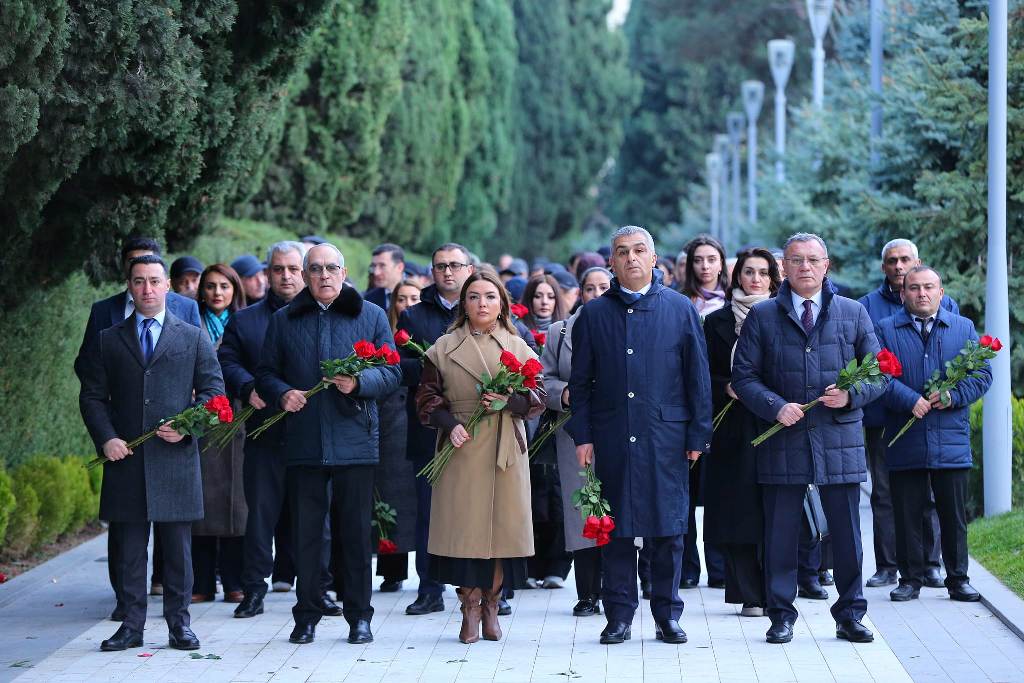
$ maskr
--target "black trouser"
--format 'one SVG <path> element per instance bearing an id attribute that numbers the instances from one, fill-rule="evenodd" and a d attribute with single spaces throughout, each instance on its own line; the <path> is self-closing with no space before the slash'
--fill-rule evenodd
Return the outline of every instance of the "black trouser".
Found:
<path id="1" fill-rule="evenodd" d="M 296 575 L 291 537 L 291 522 L 287 495 L 285 494 L 280 516 L 273 532 L 273 567 L 271 577 L 272 583 L 281 582 L 293 585 Z"/>
<path id="2" fill-rule="evenodd" d="M 602 600 L 608 622 L 631 623 L 639 603 L 637 584 L 637 550 L 632 537 L 622 538 L 613 537 L 610 542 L 602 547 Z M 644 542 L 651 545 L 651 612 L 656 620 L 678 619 L 685 605 L 679 595 L 683 545 L 683 534 L 673 536 L 645 538 Z"/>
<path id="3" fill-rule="evenodd" d="M 125 611 L 124 625 L 136 631 L 144 631 L 147 607 L 147 568 L 150 521 L 135 522 L 110 522 L 109 533 L 118 549 L 118 570 Z M 189 608 L 191 601 L 193 578 L 191 556 L 191 522 L 159 522 L 153 524 L 154 532 L 163 539 L 163 614 L 169 628 L 190 623 Z"/>
<path id="4" fill-rule="evenodd" d="M 795 621 L 797 612 L 793 604 L 797 593 L 798 560 L 806 485 L 767 485 L 762 485 L 765 531 L 764 561 L 766 576 L 766 610 L 773 623 L 780 621 Z M 862 560 L 859 508 L 859 484 L 819 485 L 819 492 L 831 535 L 834 564 L 835 584 L 840 596 L 831 609 L 832 615 L 837 622 L 849 619 L 860 620 L 866 612 L 866 601 L 863 595 Z"/>
<path id="5" fill-rule="evenodd" d="M 946 570 L 945 586 L 952 587 L 968 582 L 968 559 L 965 503 L 970 469 L 926 469 L 895 471 L 889 472 L 896 515 L 896 554 L 901 577 L 900 584 L 907 583 L 920 588 L 928 564 L 920 521 L 929 499 L 933 495 L 939 520 L 942 557 Z"/>
<path id="6" fill-rule="evenodd" d="M 275 532 L 284 513 L 286 471 L 284 454 L 277 448 L 250 441 L 246 443 L 243 473 L 243 483 L 248 512 L 244 541 L 243 564 L 241 579 L 243 589 L 247 595 L 264 595 L 267 591 L 266 578 L 275 572 L 274 544 Z M 278 556 L 284 555 L 291 566 L 290 549 L 279 544 L 276 549 Z M 281 580 L 291 583 L 293 572 L 287 570 Z"/>
<path id="7" fill-rule="evenodd" d="M 726 543 L 718 546 L 723 552 L 725 563 L 725 602 L 735 604 L 746 604 L 758 606 L 765 606 L 765 579 L 762 554 L 762 546 L 755 544 Z"/>
<path id="8" fill-rule="evenodd" d="M 548 576 L 558 576 L 564 580 L 568 575 L 573 558 L 565 549 L 564 518 L 559 474 L 556 466 L 551 464 L 531 464 L 530 469 L 535 554 L 528 559 L 528 575 L 538 579 L 543 579 Z"/>
<path id="9" fill-rule="evenodd" d="M 430 578 L 429 573 L 428 539 L 429 533 L 432 487 L 426 478 L 417 476 L 415 482 L 417 501 L 416 536 L 415 546 L 416 554 L 416 570 L 419 580 L 418 594 L 422 596 L 440 596 L 444 590 L 444 584 Z M 429 462 L 429 458 L 414 460 L 414 468 L 417 473 Z"/>
<path id="10" fill-rule="evenodd" d="M 120 569 L 121 568 L 119 538 L 113 534 L 108 534 L 107 553 L 108 567 L 108 575 L 118 608 L 123 610 L 124 604 L 123 593 L 121 584 Z M 159 534 L 154 534 L 153 567 L 151 577 L 151 584 L 162 584 L 163 559 L 161 538 Z"/>
<path id="11" fill-rule="evenodd" d="M 575 579 L 578 599 L 599 598 L 601 593 L 601 547 L 592 547 L 578 550 L 572 553 L 573 563 L 575 567 Z"/>
<path id="12" fill-rule="evenodd" d="M 192 561 L 194 580 L 193 592 L 206 596 L 214 596 L 216 592 L 216 579 L 219 573 L 224 594 L 243 590 L 241 575 L 242 573 L 244 546 L 244 536 L 225 537 L 194 535 L 192 542 Z"/>
<path id="13" fill-rule="evenodd" d="M 382 555 L 378 554 L 376 575 L 384 578 L 385 582 L 394 582 L 403 581 L 408 578 L 408 553 L 394 553 Z"/>
<path id="14" fill-rule="evenodd" d="M 876 563 L 876 571 L 895 571 L 897 567 L 896 538 L 896 524 L 890 474 L 885 459 L 887 443 L 884 427 L 874 427 L 865 429 L 865 445 L 872 486 L 870 499 L 873 525 L 873 541 Z M 922 531 L 920 538 L 924 544 L 927 567 L 940 568 L 939 522 L 933 495 L 930 493 L 922 514 Z"/>
<path id="15" fill-rule="evenodd" d="M 371 583 L 371 524 L 373 497 L 374 465 L 354 465 L 350 466 L 289 466 L 286 478 L 292 518 L 292 533 L 297 573 L 297 602 L 293 610 L 295 624 L 317 624 L 322 616 L 320 604 L 323 578 L 323 543 L 325 515 L 330 511 L 332 516 L 332 543 L 338 550 L 339 566 L 335 578 L 340 587 L 345 619 L 351 624 L 360 619 L 370 620 L 374 611 L 370 605 Z"/>

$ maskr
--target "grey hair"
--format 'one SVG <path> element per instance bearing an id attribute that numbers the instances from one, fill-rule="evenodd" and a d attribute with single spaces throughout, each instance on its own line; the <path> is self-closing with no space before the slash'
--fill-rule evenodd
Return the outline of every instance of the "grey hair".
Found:
<path id="1" fill-rule="evenodd" d="M 619 228 L 612 234 L 610 244 L 613 251 L 614 251 L 616 240 L 620 238 L 639 234 L 643 235 L 649 249 L 653 252 L 655 251 L 655 245 L 653 237 L 645 228 L 633 225 L 628 225 Z"/>
<path id="2" fill-rule="evenodd" d="M 884 261 L 888 252 L 892 249 L 899 247 L 905 247 L 910 249 L 914 259 L 919 259 L 919 254 L 918 247 L 910 240 L 902 238 L 896 238 L 886 243 L 881 250 L 881 260 Z"/>
<path id="3" fill-rule="evenodd" d="M 293 251 L 299 254 L 300 258 L 304 257 L 305 253 L 302 246 L 298 241 L 281 241 L 273 244 L 268 248 L 266 262 L 268 269 L 274 255 L 278 253 L 285 253 Z"/>
<path id="4" fill-rule="evenodd" d="M 320 247 L 326 247 L 332 249 L 337 255 L 339 260 L 339 264 L 343 269 L 345 266 L 345 260 L 343 255 L 339 249 L 334 245 L 325 241 L 323 244 L 315 245 L 307 251 L 303 257 L 302 267 L 304 272 L 308 272 L 308 267 L 309 253 L 313 250 Z"/>
<path id="5" fill-rule="evenodd" d="M 796 243 L 811 242 L 817 242 L 825 252 L 826 259 L 828 256 L 828 249 L 826 244 L 820 236 L 812 233 L 798 232 L 787 239 L 783 247 L 783 254 L 787 251 L 792 244 Z"/>

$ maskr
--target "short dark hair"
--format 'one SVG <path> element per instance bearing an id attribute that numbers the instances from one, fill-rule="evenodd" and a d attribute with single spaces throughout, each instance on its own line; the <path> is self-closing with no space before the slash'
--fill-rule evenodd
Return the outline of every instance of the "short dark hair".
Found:
<path id="1" fill-rule="evenodd" d="M 374 248 L 370 256 L 375 256 L 383 254 L 391 254 L 392 262 L 396 264 L 400 262 L 404 263 L 405 259 L 404 250 L 398 245 L 391 243 L 383 243 Z"/>
<path id="2" fill-rule="evenodd" d="M 140 236 L 133 236 L 126 239 L 122 244 L 120 255 L 122 264 L 129 253 L 133 251 L 145 250 L 153 252 L 153 255 L 160 256 L 162 252 L 160 246 L 156 240 L 152 238 Z"/>
<path id="3" fill-rule="evenodd" d="M 941 285 L 942 281 L 942 276 L 936 269 L 926 264 L 923 264 L 912 268 L 904 275 L 904 288 L 906 285 L 906 278 L 913 274 L 921 272 L 933 272 L 939 279 Z"/>
<path id="4" fill-rule="evenodd" d="M 433 259 L 439 251 L 443 251 L 458 250 L 462 252 L 467 260 L 467 264 L 472 264 L 472 257 L 468 249 L 462 245 L 454 242 L 450 242 L 441 245 L 432 252 L 431 259 L 433 264 Z"/>
<path id="5" fill-rule="evenodd" d="M 740 252 L 732 271 L 730 286 L 726 292 L 726 299 L 731 301 L 734 289 L 741 289 L 740 278 L 744 264 L 749 258 L 761 258 L 767 261 L 770 283 L 769 290 L 771 296 L 775 296 L 780 288 L 782 277 L 776 260 L 770 251 L 762 247 L 755 247 Z"/>
<path id="6" fill-rule="evenodd" d="M 154 254 L 155 255 L 144 255 L 132 258 L 129 263 L 126 274 L 126 278 L 130 279 L 133 268 L 137 265 L 148 265 L 157 264 L 161 266 L 164 272 L 165 276 L 167 276 L 168 272 L 167 266 L 161 257 Z M 142 249 L 142 247 L 137 247 L 134 249 Z"/>

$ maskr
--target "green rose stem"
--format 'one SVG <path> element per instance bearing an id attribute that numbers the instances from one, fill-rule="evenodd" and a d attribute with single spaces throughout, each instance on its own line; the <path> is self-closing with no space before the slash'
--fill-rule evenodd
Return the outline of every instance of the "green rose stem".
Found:
<path id="1" fill-rule="evenodd" d="M 565 411 L 553 422 L 548 424 L 543 432 L 539 434 L 529 449 L 528 458 L 532 459 L 547 440 L 571 418 L 571 411 Z"/>
<path id="2" fill-rule="evenodd" d="M 436 484 L 455 451 L 455 447 L 449 438 L 435 457 L 431 459 L 423 469 L 417 473 L 417 476 L 425 476 L 432 486 Z M 475 436 L 477 426 L 487 412 L 482 403 L 474 411 L 465 425 L 466 430 L 471 436 Z M 496 401 L 492 404 L 497 412 L 500 401 Z"/>
<path id="3" fill-rule="evenodd" d="M 222 423 L 212 430 L 210 432 L 207 437 L 207 444 L 203 451 L 204 453 L 212 448 L 218 450 L 226 446 L 235 436 L 241 427 L 254 414 L 255 408 L 251 405 L 247 405 L 235 418 L 231 423 Z"/>
<path id="4" fill-rule="evenodd" d="M 288 413 L 288 411 L 281 411 L 264 422 L 255 430 L 251 434 L 249 438 L 256 439 L 275 424 L 284 418 Z M 308 399 L 309 398 L 330 386 L 330 382 L 322 381 L 311 389 L 303 393 L 303 396 Z"/>
<path id="5" fill-rule="evenodd" d="M 731 399 L 723 408 L 713 419 L 713 432 L 717 430 L 717 429 L 723 421 L 726 415 L 736 401 L 736 399 Z"/>
<path id="6" fill-rule="evenodd" d="M 771 428 L 752 441 L 751 444 L 756 447 L 781 430 L 785 427 L 782 423 L 776 422 Z M 801 405 L 800 408 L 805 414 L 819 403 L 821 399 L 816 399 L 808 403 Z"/>

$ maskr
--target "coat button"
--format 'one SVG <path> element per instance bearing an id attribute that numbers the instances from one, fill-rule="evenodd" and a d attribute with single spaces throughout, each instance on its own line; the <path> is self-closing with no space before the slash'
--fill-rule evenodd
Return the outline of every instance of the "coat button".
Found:
<path id="1" fill-rule="evenodd" d="M 626 351 L 628 355 L 632 355 L 633 353 L 633 349 L 629 348 L 628 347 L 627 351 Z"/>
<path id="2" fill-rule="evenodd" d="M 151 375 L 151 371 L 150 370 L 146 370 L 145 373 L 146 376 L 150 376 Z"/>
<path id="3" fill-rule="evenodd" d="M 632 314 L 634 312 L 632 308 L 628 308 L 630 309 L 627 309 L 627 313 Z"/>
<path id="4" fill-rule="evenodd" d="M 805 350 L 806 353 L 810 353 L 812 349 L 810 348 L 812 347 L 806 347 Z"/>
<path id="5" fill-rule="evenodd" d="M 628 392 L 627 396 L 629 397 L 627 398 L 634 398 L 635 396 L 634 392 Z"/>
<path id="6" fill-rule="evenodd" d="M 629 441 L 632 443 L 636 442 L 636 437 L 634 436 L 630 436 Z"/>
<path id="7" fill-rule="evenodd" d="M 150 405 L 151 401 L 150 399 L 145 399 L 144 404 L 146 405 Z"/>

